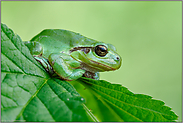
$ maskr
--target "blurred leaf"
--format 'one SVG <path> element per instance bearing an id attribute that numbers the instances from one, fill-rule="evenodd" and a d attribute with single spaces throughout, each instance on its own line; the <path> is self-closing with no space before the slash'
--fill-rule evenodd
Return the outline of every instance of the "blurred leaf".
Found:
<path id="1" fill-rule="evenodd" d="M 152 99 L 152 97 L 147 95 L 139 94 L 135 94 L 131 92 L 126 88 L 121 85 L 117 84 L 112 84 L 103 80 L 98 81 L 82 77 L 84 78 L 79 79 L 79 83 L 80 82 L 86 86 L 87 88 L 92 90 L 92 91 L 99 100 L 101 100 L 106 107 L 109 107 L 110 111 L 109 114 L 115 114 L 120 117 L 122 121 L 129 122 L 168 122 L 176 120 L 178 117 L 169 107 L 164 105 L 165 104 L 163 101 L 157 100 Z"/>
<path id="2" fill-rule="evenodd" d="M 32 121 L 52 122 L 55 121 L 97 121 L 93 115 L 89 110 L 84 104 L 85 101 L 73 87 L 70 83 L 55 78 L 51 78 L 37 62 L 32 56 L 21 40 L 19 36 L 14 34 L 13 31 L 3 24 L 1 24 L 1 121 Z"/>
<path id="3" fill-rule="evenodd" d="M 87 85 L 85 86 L 80 83 L 81 82 L 80 79 L 75 81 L 74 82 L 73 80 L 71 84 L 75 87 L 78 93 L 80 93 L 81 96 L 86 100 L 85 104 L 95 116 L 100 122 L 125 122 L 113 111 L 112 111 L 108 105 L 105 105 L 105 102 L 97 97 L 96 97 L 92 91 L 90 91 L 90 86 L 87 87 Z"/>

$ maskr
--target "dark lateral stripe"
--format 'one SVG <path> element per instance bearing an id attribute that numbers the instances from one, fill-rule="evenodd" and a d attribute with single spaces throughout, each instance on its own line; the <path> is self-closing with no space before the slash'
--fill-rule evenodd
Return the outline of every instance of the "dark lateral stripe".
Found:
<path id="1" fill-rule="evenodd" d="M 94 47 L 75 47 L 71 49 L 70 52 L 71 53 L 78 50 L 84 51 L 86 54 L 90 52 L 89 51 Z"/>

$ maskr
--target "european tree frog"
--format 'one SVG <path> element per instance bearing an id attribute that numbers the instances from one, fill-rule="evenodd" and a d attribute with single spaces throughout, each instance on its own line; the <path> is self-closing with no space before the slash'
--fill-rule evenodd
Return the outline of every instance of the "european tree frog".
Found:
<path id="1" fill-rule="evenodd" d="M 120 56 L 116 53 L 116 50 L 114 46 L 110 44 L 108 44 L 91 39 L 83 36 L 78 33 L 72 32 L 67 30 L 57 29 L 48 29 L 44 30 L 29 41 L 25 42 L 25 44 L 29 49 L 31 53 L 37 61 L 39 61 L 46 70 L 51 74 L 56 74 L 62 78 L 63 79 L 69 81 L 75 80 L 83 76 L 89 78 L 95 79 L 99 79 L 99 72 L 115 70 L 119 68 L 120 68 L 121 64 L 122 61 Z"/>

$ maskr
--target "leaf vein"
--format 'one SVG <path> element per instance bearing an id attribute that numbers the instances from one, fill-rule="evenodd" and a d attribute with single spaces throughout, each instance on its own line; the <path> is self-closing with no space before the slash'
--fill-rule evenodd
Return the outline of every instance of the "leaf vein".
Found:
<path id="1" fill-rule="evenodd" d="M 128 112 L 120 107 L 116 105 L 110 101 L 105 98 L 102 97 L 104 96 L 101 96 L 103 99 L 115 106 L 127 113 L 133 117 L 141 121 L 143 120 L 141 120 L 137 117 Z M 110 96 L 112 98 L 114 97 L 112 97 L 109 95 L 108 95 L 100 91 L 101 94 L 102 93 L 105 95 Z M 96 89 L 92 87 L 94 90 L 99 91 L 99 90 Z M 126 104 L 128 104 L 122 101 L 119 101 Z M 114 98 L 116 101 L 117 99 Z"/>
<path id="2" fill-rule="evenodd" d="M 46 83 L 47 83 L 48 79 L 40 86 L 40 87 L 31 97 L 24 106 L 18 115 L 17 114 L 16 120 L 21 116 L 24 111 L 26 107 L 37 94 Z"/>
<path id="3" fill-rule="evenodd" d="M 53 116 L 48 108 L 42 100 L 37 96 L 39 100 L 40 100 L 47 110 L 51 116 L 54 121 L 55 122 L 56 122 Z"/>
<path id="4" fill-rule="evenodd" d="M 29 90 L 26 89 L 21 86 L 17 83 L 18 87 L 19 87 L 25 91 L 31 94 L 29 91 Z"/>
<path id="5" fill-rule="evenodd" d="M 123 91 L 116 90 L 109 88 L 99 85 L 98 85 L 94 83 L 92 83 L 88 81 L 84 81 L 84 82 L 97 86 L 107 89 L 113 91 L 120 93 L 126 94 L 132 96 L 134 95 L 131 95 L 127 93 L 121 92 Z M 138 99 L 137 98 L 137 97 L 134 96 L 134 98 Z"/>
<path id="6" fill-rule="evenodd" d="M 4 74 L 6 74 L 3 79 L 2 81 L 1 79 L 1 83 L 3 83 L 7 75 L 7 73 Z M 2 74 L 2 71 L 1 72 Z M 1 92 L 2 92 L 2 91 L 1 90 Z"/>
<path id="7" fill-rule="evenodd" d="M 119 101 L 125 104 L 130 105 L 130 106 L 139 108 L 150 111 L 157 113 L 163 115 L 161 116 L 165 115 L 170 116 L 167 114 L 165 114 L 151 109 L 151 110 L 147 108 L 142 107 L 130 104 L 127 103 L 122 101 L 115 98 L 110 95 L 108 95 L 103 92 L 92 87 L 94 90 L 99 91 L 99 92 L 104 94 L 105 95 L 109 96 L 115 100 Z M 115 105 L 115 104 L 114 103 L 114 105 Z"/>
<path id="8" fill-rule="evenodd" d="M 18 73 L 13 72 L 13 73 L 6 71 L 1 71 L 2 73 L 11 74 L 15 74 L 20 75 L 18 74 L 23 75 L 32 76 L 40 78 L 44 78 L 44 77 L 32 74 L 19 73 L 17 72 Z"/>
<path id="9" fill-rule="evenodd" d="M 1 109 L 1 111 L 8 109 L 20 107 L 22 107 L 22 105 L 16 105 L 18 106 L 6 107 Z"/>
<path id="10" fill-rule="evenodd" d="M 150 109 L 138 106 L 129 104 L 124 102 L 124 103 L 135 107 L 142 108 L 143 109 L 152 111 L 158 113 L 165 115 L 168 115 L 154 110 L 150 110 Z M 125 94 L 127 94 L 120 91 L 115 90 L 101 86 L 94 83 L 87 82 L 96 86 L 100 86 L 99 87 L 107 89 L 113 91 L 119 92 Z M 114 99 L 122 102 L 122 101 L 115 98 L 110 95 L 109 96 Z M 139 98 L 135 97 L 133 97 L 137 99 Z M 92 89 L 93 87 L 96 91 L 97 89 L 96 90 L 93 86 Z M 100 91 L 101 92 L 103 93 L 104 92 Z M 106 95 L 108 95 L 107 93 Z M 99 91 L 99 90 L 98 89 L 98 91 Z M 106 93 L 104 93 L 104 94 L 105 94 Z"/>
<path id="11" fill-rule="evenodd" d="M 63 101 L 66 106 L 67 104 L 68 109 L 73 113 L 73 112 L 69 107 L 67 103 L 62 99 L 61 99 L 52 87 L 48 84 L 48 85 L 51 89 L 57 96 L 61 101 Z M 61 85 L 57 83 L 57 84 L 61 86 Z M 63 92 L 59 94 L 65 93 Z M 63 86 L 62 85 L 62 87 L 63 87 Z M 66 89 L 65 88 L 65 90 L 66 90 Z M 68 91 L 67 90 L 67 92 L 68 92 Z M 69 93 L 70 93 L 70 92 L 69 91 Z"/>
<path id="12" fill-rule="evenodd" d="M 1 53 L 8 59 L 21 70 L 22 70 L 22 71 L 25 75 L 25 71 L 24 70 L 19 67 L 21 66 L 18 66 L 15 62 L 2 52 Z"/>
<path id="13" fill-rule="evenodd" d="M 2 92 L 1 95 L 2 96 L 3 96 L 7 98 L 12 100 L 12 101 L 16 103 L 17 107 L 18 105 L 18 103 L 16 102 L 17 101 L 12 98 L 8 96 L 3 94 Z"/>

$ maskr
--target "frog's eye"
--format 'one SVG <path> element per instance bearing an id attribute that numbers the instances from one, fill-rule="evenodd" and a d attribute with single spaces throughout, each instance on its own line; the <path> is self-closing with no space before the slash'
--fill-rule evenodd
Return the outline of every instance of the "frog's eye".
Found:
<path id="1" fill-rule="evenodd" d="M 104 57 L 108 52 L 107 47 L 103 45 L 97 45 L 95 48 L 95 53 L 99 56 Z"/>

